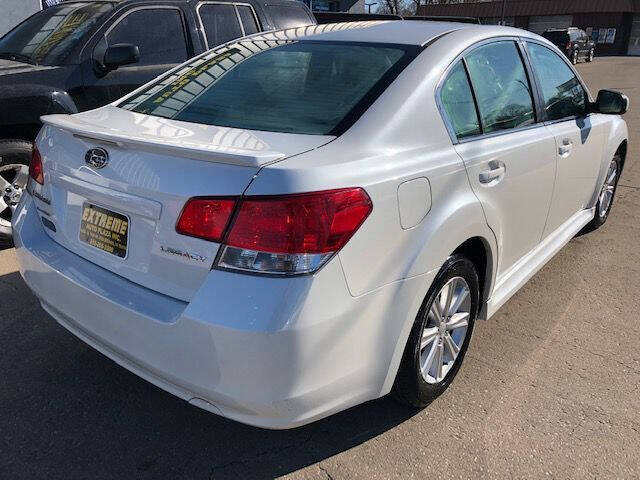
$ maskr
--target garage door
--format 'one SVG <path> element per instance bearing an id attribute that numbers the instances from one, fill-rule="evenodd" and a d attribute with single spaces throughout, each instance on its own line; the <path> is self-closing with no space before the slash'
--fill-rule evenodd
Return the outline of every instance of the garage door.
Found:
<path id="1" fill-rule="evenodd" d="M 556 16 L 532 16 L 530 17 L 528 30 L 540 34 L 549 29 L 558 28 L 566 28 L 572 26 L 573 19 L 573 15 L 558 15 Z"/>
<path id="2" fill-rule="evenodd" d="M 640 55 L 640 14 L 635 14 L 633 20 L 629 43 L 628 54 L 631 55 Z"/>

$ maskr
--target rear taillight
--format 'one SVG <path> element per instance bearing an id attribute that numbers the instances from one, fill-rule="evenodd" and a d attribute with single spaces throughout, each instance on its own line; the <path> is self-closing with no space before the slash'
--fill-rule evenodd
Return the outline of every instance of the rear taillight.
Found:
<path id="1" fill-rule="evenodd" d="M 346 244 L 372 211 L 372 203 L 365 191 L 360 188 L 344 189 L 269 197 L 245 197 L 237 201 L 236 211 L 226 232 L 216 264 L 220 268 L 267 274 L 301 274 L 314 272 Z M 188 202 L 178 223 L 179 228 L 186 212 L 193 211 L 188 223 L 191 227 L 178 232 L 215 240 L 212 236 L 199 235 L 193 233 L 205 219 L 197 220 L 198 216 L 192 208 L 188 208 L 192 202 L 211 201 L 206 199 L 193 199 Z M 227 225 L 229 218 L 220 212 L 217 224 Z"/>
<path id="2" fill-rule="evenodd" d="M 571 42 L 568 42 L 565 47 L 567 50 L 571 50 L 572 49 L 572 45 Z"/>
<path id="3" fill-rule="evenodd" d="M 217 242 L 221 241 L 236 204 L 236 200 L 228 198 L 193 198 L 187 202 L 182 212 L 176 227 L 178 233 Z"/>
<path id="4" fill-rule="evenodd" d="M 29 165 L 29 174 L 31 178 L 41 185 L 45 184 L 44 183 L 44 179 L 43 166 L 41 156 L 36 146 L 33 147 L 33 148 L 31 161 Z"/>

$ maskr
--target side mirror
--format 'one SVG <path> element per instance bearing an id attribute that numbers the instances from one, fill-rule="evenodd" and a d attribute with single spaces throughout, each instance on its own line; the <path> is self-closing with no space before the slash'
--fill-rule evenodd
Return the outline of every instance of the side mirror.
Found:
<path id="1" fill-rule="evenodd" d="M 600 90 L 598 94 L 596 102 L 593 105 L 593 111 L 597 113 L 608 114 L 617 114 L 621 115 L 627 112 L 629 105 L 629 100 L 627 96 L 619 92 L 608 90 Z"/>
<path id="2" fill-rule="evenodd" d="M 104 59 L 103 63 L 105 68 L 110 71 L 115 70 L 120 66 L 132 64 L 138 62 L 140 58 L 140 54 L 138 46 L 130 44 L 116 44 L 107 48 L 104 55 Z"/>

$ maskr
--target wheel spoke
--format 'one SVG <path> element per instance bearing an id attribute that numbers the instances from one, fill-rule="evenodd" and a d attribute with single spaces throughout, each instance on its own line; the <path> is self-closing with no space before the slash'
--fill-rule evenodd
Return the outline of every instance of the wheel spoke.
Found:
<path id="1" fill-rule="evenodd" d="M 426 357 L 422 363 L 421 368 L 422 375 L 425 379 L 428 377 L 431 367 L 436 356 L 437 347 L 438 343 L 434 342 Z"/>
<path id="2" fill-rule="evenodd" d="M 7 180 L 1 175 L 0 176 L 0 195 L 4 192 L 6 188 L 11 186 L 11 183 Z"/>
<path id="3" fill-rule="evenodd" d="M 434 319 L 436 323 L 439 323 L 443 317 L 443 314 L 440 303 L 441 299 L 441 295 L 438 295 L 434 300 L 431 306 L 430 313 L 435 317 Z"/>
<path id="4" fill-rule="evenodd" d="M 442 379 L 443 375 L 442 376 L 443 359 L 444 347 L 443 343 L 439 343 L 437 344 L 436 363 L 436 373 L 435 377 L 438 382 Z"/>
<path id="5" fill-rule="evenodd" d="M 444 337 L 444 342 L 448 349 L 450 353 L 453 360 L 455 360 L 460 350 L 460 348 L 456 345 L 451 336 L 448 332 L 447 332 Z"/>
<path id="6" fill-rule="evenodd" d="M 616 169 L 612 169 L 611 171 L 610 169 L 610 173 L 606 183 L 609 185 L 613 186 L 616 178 L 617 172 L 617 170 Z"/>
<path id="7" fill-rule="evenodd" d="M 421 352 L 423 350 L 437 338 L 439 330 L 438 327 L 431 327 L 429 328 L 425 328 L 422 335 L 420 347 Z"/>
<path id="8" fill-rule="evenodd" d="M 28 166 L 22 165 L 17 172 L 15 177 L 12 183 L 20 188 L 26 188 L 28 182 L 29 174 Z"/>
<path id="9" fill-rule="evenodd" d="M 444 306 L 442 306 L 442 311 L 444 315 L 451 315 L 451 308 L 454 295 L 455 291 L 455 287 L 457 284 L 457 279 L 453 279 L 447 283 L 443 289 L 442 293 L 445 294 L 444 302 Z"/>
<path id="10" fill-rule="evenodd" d="M 468 326 L 468 323 L 470 314 L 467 312 L 458 312 L 452 316 L 450 320 L 447 324 L 447 331 L 451 331 L 459 328 Z"/>
<path id="11" fill-rule="evenodd" d="M 461 288 L 455 300 L 452 304 L 448 314 L 452 316 L 457 313 L 463 303 L 469 295 L 469 290 L 466 288 Z"/>
<path id="12" fill-rule="evenodd" d="M 8 207 L 8 206 L 5 202 L 0 191 L 0 213 L 4 212 Z"/>

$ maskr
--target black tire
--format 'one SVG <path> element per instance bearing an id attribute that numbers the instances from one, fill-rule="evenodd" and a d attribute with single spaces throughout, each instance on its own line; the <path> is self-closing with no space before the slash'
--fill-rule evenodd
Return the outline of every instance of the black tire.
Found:
<path id="1" fill-rule="evenodd" d="M 582 235 L 596 230 L 602 226 L 607 220 L 612 208 L 615 198 L 618 182 L 622 172 L 621 168 L 622 164 L 620 156 L 617 155 L 611 160 L 616 163 L 616 171 L 615 182 L 613 192 L 613 196 L 607 208 L 601 213 L 601 198 L 600 193 L 595 207 L 596 209 L 595 215 L 591 222 L 585 226 L 579 235 Z"/>
<path id="2" fill-rule="evenodd" d="M 587 56 L 586 61 L 590 63 L 591 62 L 593 61 L 594 55 L 594 50 L 595 49 L 591 48 Z"/>
<path id="3" fill-rule="evenodd" d="M 13 164 L 28 165 L 30 161 L 32 153 L 32 143 L 21 140 L 0 140 L 0 168 Z M 7 226 L 7 221 L 10 220 L 10 211 L 6 209 L 0 213 L 0 247 L 4 247 L 12 245 L 12 234 L 10 226 Z M 7 180 L 11 181 L 11 178 L 0 173 Z M 0 192 L 1 196 L 4 192 Z"/>
<path id="4" fill-rule="evenodd" d="M 414 407 L 422 408 L 427 406 L 447 389 L 457 374 L 464 359 L 472 334 L 479 307 L 479 283 L 477 273 L 472 262 L 462 255 L 453 255 L 444 264 L 430 288 L 417 316 L 408 340 L 392 391 L 395 398 L 402 403 Z M 446 375 L 439 383 L 428 383 L 422 375 L 420 365 L 420 345 L 423 329 L 427 321 L 427 316 L 432 304 L 443 287 L 454 277 L 462 277 L 469 287 L 471 300 L 469 320 L 466 334 L 457 357 Z"/>
<path id="5" fill-rule="evenodd" d="M 577 49 L 573 51 L 571 59 L 571 63 L 574 65 L 577 65 L 579 61 L 579 52 Z"/>

